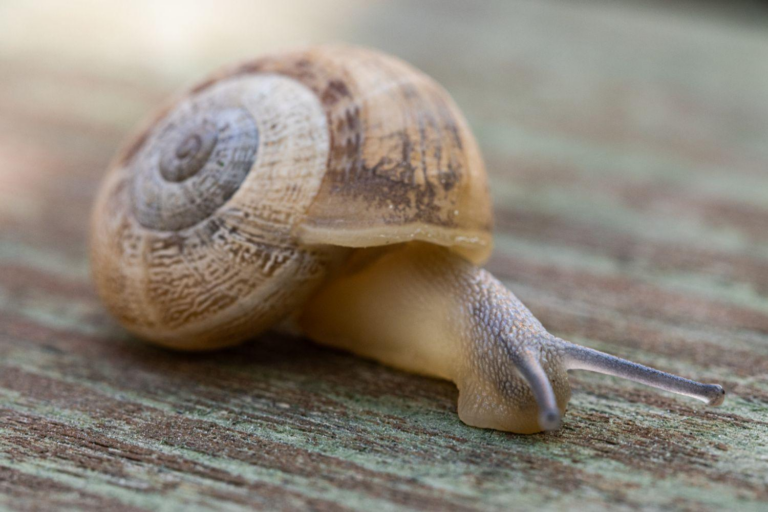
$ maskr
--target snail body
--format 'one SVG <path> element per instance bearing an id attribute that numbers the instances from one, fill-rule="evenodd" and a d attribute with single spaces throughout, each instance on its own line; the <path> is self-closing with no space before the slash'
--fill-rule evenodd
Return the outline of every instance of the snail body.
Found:
<path id="1" fill-rule="evenodd" d="M 236 344 L 292 316 L 309 338 L 411 371 L 453 380 L 459 386 L 459 416 L 470 425 L 527 433 L 557 428 L 570 395 L 566 370 L 582 368 L 616 374 L 715 403 L 722 401 L 722 387 L 698 384 L 553 338 L 505 286 L 479 267 L 491 253 L 492 210 L 483 162 L 468 125 L 448 94 L 430 78 L 401 61 L 371 50 L 342 46 L 323 46 L 269 56 L 221 71 L 175 99 L 149 122 L 114 160 L 97 197 L 91 224 L 91 258 L 95 285 L 110 310 L 127 329 L 147 340 L 177 349 L 204 350 Z"/>

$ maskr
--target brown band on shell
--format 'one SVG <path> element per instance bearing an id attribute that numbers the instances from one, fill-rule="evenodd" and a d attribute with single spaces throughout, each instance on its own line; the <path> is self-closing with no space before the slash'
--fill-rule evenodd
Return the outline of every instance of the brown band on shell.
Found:
<path id="1" fill-rule="evenodd" d="M 228 76 L 274 73 L 290 77 L 302 83 L 316 94 L 326 112 L 330 134 L 328 169 L 319 192 L 308 212 L 299 234 L 306 243 L 329 243 L 348 246 L 377 245 L 420 239 L 446 245 L 464 245 L 474 252 L 473 261 L 483 261 L 490 251 L 491 207 L 483 164 L 475 142 L 461 114 L 446 92 L 430 78 L 401 61 L 370 50 L 341 46 L 326 46 L 265 57 L 225 71 L 199 86 L 202 91 Z"/>

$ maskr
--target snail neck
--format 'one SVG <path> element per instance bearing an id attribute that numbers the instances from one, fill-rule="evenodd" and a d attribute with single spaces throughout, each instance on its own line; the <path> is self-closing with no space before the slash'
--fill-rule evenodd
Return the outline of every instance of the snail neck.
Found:
<path id="1" fill-rule="evenodd" d="M 355 251 L 342 270 L 334 276 L 310 299 L 299 320 L 302 329 L 315 341 L 352 352 L 408 371 L 429 376 L 455 380 L 461 350 L 459 333 L 464 332 L 461 300 L 464 295 L 457 288 L 461 282 L 457 274 L 470 274 L 479 270 L 467 261 L 443 248 L 420 242 Z"/>
<path id="2" fill-rule="evenodd" d="M 565 368 L 561 363 L 563 342 L 552 337 L 510 291 L 492 276 L 444 247 L 416 242 L 393 247 L 355 253 L 340 274 L 331 279 L 310 300 L 299 319 L 301 327 L 314 340 L 412 372 L 454 381 L 459 389 L 459 415 L 464 422 L 474 426 L 527 433 L 557 428 L 570 394 Z"/>

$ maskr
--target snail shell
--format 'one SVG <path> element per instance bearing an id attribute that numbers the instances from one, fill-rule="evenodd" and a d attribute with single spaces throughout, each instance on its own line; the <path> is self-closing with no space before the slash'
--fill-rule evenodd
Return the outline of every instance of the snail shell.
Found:
<path id="1" fill-rule="evenodd" d="M 92 220 L 91 260 L 97 288 L 111 311 L 130 331 L 159 343 L 181 349 L 205 349 L 234 344 L 278 322 L 299 307 L 342 258 L 346 248 L 381 246 L 416 240 L 447 246 L 478 264 L 491 253 L 491 207 L 483 164 L 475 141 L 462 115 L 444 90 L 427 76 L 399 60 L 370 50 L 343 46 L 326 46 L 265 57 L 218 73 L 183 94 L 150 121 L 113 163 L 98 196 Z"/>

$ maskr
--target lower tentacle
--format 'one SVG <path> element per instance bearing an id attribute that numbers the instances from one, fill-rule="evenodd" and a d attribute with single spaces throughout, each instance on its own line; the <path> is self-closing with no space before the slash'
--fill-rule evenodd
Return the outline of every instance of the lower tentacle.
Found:
<path id="1" fill-rule="evenodd" d="M 524 348 L 522 351 L 510 350 L 509 355 L 515 366 L 530 388 L 536 400 L 539 410 L 538 421 L 541 428 L 546 431 L 558 430 L 561 423 L 561 415 L 552 385 L 536 354 Z"/>

